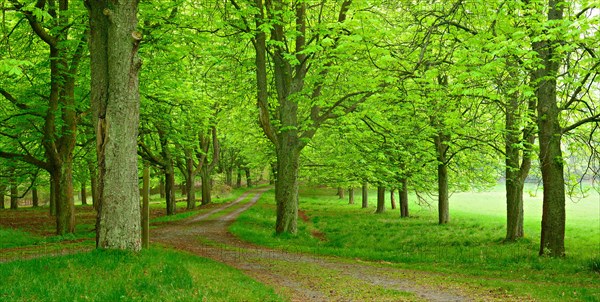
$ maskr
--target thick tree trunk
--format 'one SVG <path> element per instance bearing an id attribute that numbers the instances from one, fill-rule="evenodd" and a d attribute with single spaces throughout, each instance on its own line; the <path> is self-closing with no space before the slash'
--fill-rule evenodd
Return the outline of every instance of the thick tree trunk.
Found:
<path id="1" fill-rule="evenodd" d="M 82 181 L 81 186 L 80 193 L 80 197 L 82 205 L 87 205 L 87 198 L 86 185 L 85 181 Z"/>
<path id="2" fill-rule="evenodd" d="M 439 224 L 445 224 L 449 222 L 449 200 L 448 177 L 448 172 L 446 160 L 446 153 L 448 149 L 447 142 L 449 138 L 445 135 L 440 133 L 434 137 L 435 142 L 437 157 L 438 164 L 437 168 L 438 176 L 438 220 Z"/>
<path id="3" fill-rule="evenodd" d="M 202 205 L 206 205 L 211 203 L 212 201 L 211 190 L 212 188 L 211 183 L 211 179 L 209 171 L 204 166 L 201 170 L 202 192 Z"/>
<path id="4" fill-rule="evenodd" d="M 142 208 L 141 212 L 142 216 L 141 222 L 142 234 L 142 248 L 149 248 L 149 220 L 150 215 L 149 208 L 150 184 L 150 171 L 148 166 L 144 166 L 143 171 L 142 201 Z"/>
<path id="5" fill-rule="evenodd" d="M 402 218 L 409 217 L 408 196 L 408 179 L 406 178 L 401 179 L 402 187 L 399 191 L 400 207 L 400 215 Z"/>
<path id="6" fill-rule="evenodd" d="M 18 197 L 19 193 L 18 190 L 18 186 L 15 182 L 11 181 L 10 188 L 10 209 L 14 210 L 18 209 L 19 205 L 18 204 L 19 199 Z"/>
<path id="7" fill-rule="evenodd" d="M 362 190 L 362 208 L 368 208 L 368 182 L 364 181 L 362 185 L 361 192 Z"/>
<path id="8" fill-rule="evenodd" d="M 345 197 L 344 193 L 344 189 L 342 187 L 338 187 L 337 190 L 337 195 L 339 199 L 344 199 Z"/>
<path id="9" fill-rule="evenodd" d="M 545 40 L 532 43 L 533 49 L 541 60 L 543 67 L 533 71 L 533 82 L 537 84 L 536 95 L 538 102 L 537 106 L 540 155 L 540 161 L 543 185 L 543 206 L 541 236 L 539 254 L 560 257 L 564 256 L 565 216 L 565 196 L 563 162 L 561 146 L 562 131 L 559 121 L 560 111 L 557 104 L 557 77 L 561 60 L 559 53 L 555 48 L 562 43 L 556 40 Z M 548 21 L 562 20 L 564 6 L 562 2 L 554 0 L 549 0 Z"/>
<path id="10" fill-rule="evenodd" d="M 277 208 L 276 233 L 280 234 L 285 232 L 295 234 L 297 230 L 298 200 L 298 181 L 299 159 L 299 150 L 294 146 L 284 144 L 277 152 L 277 177 L 275 185 L 275 189 Z"/>
<path id="11" fill-rule="evenodd" d="M 72 158 L 66 158 L 62 165 L 57 167 L 55 173 L 56 205 L 56 215 L 57 235 L 63 235 L 67 233 L 73 233 L 75 229 L 75 219 L 74 196 L 74 192 L 72 178 Z"/>
<path id="12" fill-rule="evenodd" d="M 354 198 L 354 188 L 352 187 L 351 186 L 348 190 L 348 194 L 349 204 L 352 205 L 355 203 Z"/>
<path id="13" fill-rule="evenodd" d="M 380 185 L 377 189 L 377 207 L 375 213 L 377 214 L 384 213 L 385 211 L 385 187 Z"/>
<path id="14" fill-rule="evenodd" d="M 86 4 L 90 12 L 90 47 L 92 88 L 91 99 L 94 124 L 96 128 L 99 172 L 98 180 L 99 216 L 97 227 L 97 247 L 103 248 L 139 251 L 141 247 L 140 196 L 139 192 L 137 164 L 137 143 L 139 116 L 138 74 L 141 63 L 137 56 L 137 50 L 142 36 L 137 30 L 137 0 L 112 1 L 100 0 L 88 0 Z"/>
<path id="15" fill-rule="evenodd" d="M 252 179 L 251 177 L 250 170 L 249 168 L 245 168 L 245 173 L 247 185 L 248 188 L 251 188 L 253 185 Z"/>
<path id="16" fill-rule="evenodd" d="M 395 189 L 391 189 L 390 191 L 390 195 L 391 209 L 393 209 L 393 210 L 397 208 L 395 194 Z"/>
<path id="17" fill-rule="evenodd" d="M 39 198 L 38 191 L 36 187 L 33 187 L 31 193 L 32 191 L 32 207 L 39 207 Z"/>

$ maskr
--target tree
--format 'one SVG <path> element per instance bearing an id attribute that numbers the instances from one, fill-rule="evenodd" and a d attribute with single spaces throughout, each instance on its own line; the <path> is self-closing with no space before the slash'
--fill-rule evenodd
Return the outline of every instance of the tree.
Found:
<path id="1" fill-rule="evenodd" d="M 540 162 L 544 192 L 541 236 L 539 254 L 561 257 L 565 254 L 564 244 L 565 228 L 565 194 L 564 161 L 561 143 L 564 134 L 586 123 L 600 123 L 600 114 L 595 107 L 590 107 L 586 100 L 588 82 L 592 83 L 596 77 L 600 64 L 594 51 L 586 45 L 591 41 L 579 41 L 580 37 L 587 34 L 578 30 L 574 30 L 569 26 L 573 21 L 565 17 L 565 10 L 569 8 L 567 4 L 559 1 L 549 0 L 545 6 L 534 3 L 526 2 L 535 11 L 530 28 L 530 35 L 532 43 L 532 49 L 536 54 L 539 65 L 533 68 L 532 79 L 535 89 L 535 95 L 537 99 L 537 123 L 538 129 Z M 572 66 L 576 66 L 581 62 L 589 63 L 588 70 L 574 70 L 568 64 L 565 68 L 575 75 L 565 74 L 571 78 L 560 75 L 561 64 L 565 58 L 570 60 L 569 53 L 577 45 L 582 45 L 580 53 L 590 57 L 592 62 L 580 55 Z M 586 117 L 581 119 L 573 120 L 571 124 L 566 126 L 561 126 L 561 117 L 562 111 L 577 110 L 579 106 L 583 106 Z M 561 91 L 568 96 L 567 101 L 559 105 L 559 93 L 558 89 L 560 80 L 567 82 L 574 81 L 573 91 Z M 586 18 L 585 13 L 589 8 L 585 7 L 582 12 L 574 15 L 574 19 Z"/>
<path id="2" fill-rule="evenodd" d="M 275 196 L 277 207 L 276 233 L 297 233 L 298 193 L 298 174 L 300 153 L 323 123 L 327 120 L 352 111 L 356 105 L 375 93 L 378 86 L 377 81 L 359 86 L 364 89 L 356 90 L 356 82 L 347 81 L 343 86 L 341 81 L 337 83 L 335 89 L 328 90 L 327 79 L 329 74 L 339 74 L 333 67 L 350 63 L 352 57 L 345 53 L 335 50 L 353 45 L 360 47 L 352 38 L 351 30 L 343 31 L 352 1 L 348 0 L 342 2 L 340 6 L 329 7 L 326 1 L 312 7 L 302 1 L 291 3 L 279 0 L 273 1 L 256 0 L 252 5 L 253 23 L 247 16 L 247 10 L 234 0 L 230 2 L 238 10 L 242 19 L 239 26 L 243 32 L 252 34 L 252 41 L 255 51 L 257 102 L 260 110 L 259 119 L 263 131 L 275 147 L 277 160 L 277 175 L 275 183 Z M 270 89 L 268 71 L 273 68 L 274 91 Z"/>
<path id="3" fill-rule="evenodd" d="M 86 1 L 90 17 L 90 48 L 92 84 L 91 95 L 93 122 L 97 134 L 98 180 L 98 200 L 97 248 L 122 249 L 137 251 L 141 250 L 140 225 L 140 211 L 137 157 L 137 142 L 139 111 L 138 74 L 141 64 L 137 52 L 142 35 L 136 30 L 138 1 L 131 0 L 115 2 L 103 0 L 99 1 Z"/>

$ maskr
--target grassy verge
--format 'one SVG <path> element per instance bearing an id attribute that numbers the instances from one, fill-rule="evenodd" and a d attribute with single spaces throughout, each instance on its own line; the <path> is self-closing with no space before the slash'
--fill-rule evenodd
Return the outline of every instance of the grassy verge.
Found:
<path id="1" fill-rule="evenodd" d="M 241 215 L 229 230 L 245 240 L 271 247 L 288 250 L 388 262 L 406 268 L 438 272 L 451 275 L 448 282 L 458 282 L 548 301 L 580 300 L 589 301 L 600 301 L 600 273 L 592 271 L 599 258 L 600 234 L 597 199 L 593 197 L 589 200 L 567 206 L 568 223 L 566 240 L 568 256 L 564 259 L 551 259 L 537 256 L 540 219 L 538 209 L 542 204 L 534 196 L 526 200 L 525 230 L 527 237 L 516 243 L 502 244 L 505 228 L 502 192 L 459 194 L 454 195 L 451 201 L 451 223 L 447 225 L 437 225 L 436 208 L 421 208 L 411 204 L 412 218 L 400 220 L 398 212 L 389 210 L 383 214 L 375 215 L 372 208 L 360 210 L 360 205 L 351 206 L 334 196 L 333 190 L 303 190 L 300 208 L 306 211 L 307 221 L 299 220 L 299 233 L 294 236 L 274 236 L 275 210 L 274 197 L 272 193 L 265 194 L 258 204 Z M 373 195 L 370 200 L 376 201 Z"/>
<path id="2" fill-rule="evenodd" d="M 5 301 L 283 301 L 271 289 L 251 279 L 235 269 L 213 261 L 188 254 L 164 249 L 154 248 L 137 254 L 115 251 L 103 251 L 99 250 L 67 256 L 47 257 L 23 261 L 16 261 L 0 264 L 0 300 Z"/>

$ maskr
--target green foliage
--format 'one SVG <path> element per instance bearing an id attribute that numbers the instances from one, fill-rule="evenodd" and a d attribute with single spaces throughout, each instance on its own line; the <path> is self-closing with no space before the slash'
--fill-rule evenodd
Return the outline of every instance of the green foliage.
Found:
<path id="1" fill-rule="evenodd" d="M 48 257 L 0 264 L 0 278 L 4 281 L 0 285 L 0 296 L 1 300 L 22 301 L 204 301 L 282 301 L 273 290 L 251 279 L 235 269 L 213 261 L 184 253 L 156 248 L 134 254 L 127 252 L 98 250 L 91 252 L 66 256 Z"/>

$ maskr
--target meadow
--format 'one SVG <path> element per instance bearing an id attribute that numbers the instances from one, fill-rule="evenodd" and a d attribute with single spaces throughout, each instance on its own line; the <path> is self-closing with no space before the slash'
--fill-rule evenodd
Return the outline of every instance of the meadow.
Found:
<path id="1" fill-rule="evenodd" d="M 451 214 L 450 223 L 446 225 L 437 225 L 437 209 L 433 200 L 417 205 L 415 196 L 410 197 L 411 218 L 401 219 L 398 210 L 387 209 L 384 214 L 374 214 L 376 197 L 375 192 L 370 192 L 370 208 L 361 209 L 359 195 L 355 205 L 348 205 L 348 200 L 337 198 L 335 189 L 305 187 L 301 190 L 299 232 L 294 236 L 275 236 L 273 232 L 275 206 L 273 193 L 264 195 L 257 205 L 241 215 L 230 228 L 231 232 L 245 240 L 258 244 L 293 252 L 314 253 L 364 261 L 374 261 L 409 269 L 422 270 L 443 274 L 442 282 L 456 283 L 530 297 L 537 300 L 550 301 L 578 300 L 600 301 L 600 196 L 595 193 L 579 200 L 568 200 L 566 205 L 567 215 L 566 245 L 567 255 L 564 259 L 552 259 L 538 256 L 541 215 L 541 191 L 531 186 L 526 189 L 524 226 L 525 238 L 514 243 L 504 243 L 505 229 L 505 216 L 504 193 L 500 186 L 489 192 L 456 193 L 451 196 L 450 204 Z"/>

